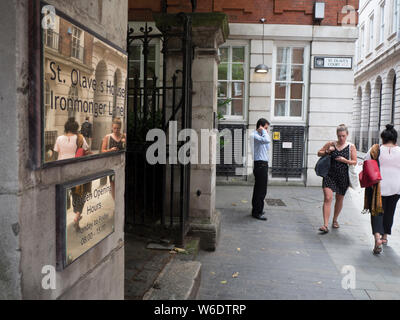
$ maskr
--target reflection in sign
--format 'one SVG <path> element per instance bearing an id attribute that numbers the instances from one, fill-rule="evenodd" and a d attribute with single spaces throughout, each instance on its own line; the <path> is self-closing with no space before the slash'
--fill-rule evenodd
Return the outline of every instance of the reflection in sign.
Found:
<path id="1" fill-rule="evenodd" d="M 314 63 L 314 67 L 317 68 L 334 68 L 351 69 L 352 67 L 352 57 L 315 57 Z"/>
<path id="2" fill-rule="evenodd" d="M 114 226 L 115 204 L 114 200 L 115 196 L 115 175 L 113 174 L 81 184 L 72 186 L 64 189 L 65 209 L 60 212 L 62 219 L 65 223 L 64 227 L 65 233 L 65 245 L 63 249 L 65 252 L 65 266 L 71 263 L 114 231 Z"/>
<path id="3" fill-rule="evenodd" d="M 43 67 L 43 87 L 44 143 L 44 162 L 61 160 L 116 150 L 125 149 L 125 139 L 126 98 L 127 56 L 124 52 L 114 48 L 90 33 L 80 28 L 62 17 L 53 14 L 53 22 L 48 29 L 42 29 Z M 83 148 L 82 153 L 77 155 L 78 148 Z"/>

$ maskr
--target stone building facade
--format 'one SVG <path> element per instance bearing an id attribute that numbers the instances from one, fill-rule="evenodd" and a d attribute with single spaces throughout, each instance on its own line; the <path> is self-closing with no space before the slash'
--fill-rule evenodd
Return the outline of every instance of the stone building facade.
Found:
<path id="1" fill-rule="evenodd" d="M 13 0 L 0 2 L 2 32 L 0 46 L 1 57 L 0 120 L 3 135 L 0 142 L 2 149 L 0 172 L 0 201 L 1 205 L 0 242 L 0 299 L 124 299 L 124 201 L 125 155 L 121 153 L 106 157 L 85 160 L 64 165 L 34 168 L 29 152 L 33 138 L 31 116 L 30 93 L 40 84 L 31 81 L 38 74 L 30 74 L 31 67 L 35 62 L 30 55 L 30 40 L 35 30 L 31 29 L 29 22 L 34 15 L 31 4 L 36 1 Z M 108 237 L 63 271 L 55 271 L 56 288 L 47 288 L 42 279 L 56 266 L 56 185 L 88 175 L 95 174 L 107 169 L 114 170 L 115 174 L 116 199 L 115 203 L 115 231 Z M 125 50 L 126 44 L 128 4 L 127 0 L 111 1 L 79 1 L 49 0 L 48 3 L 72 18 L 78 23 Z M 83 42 L 88 49 L 97 50 L 95 45 L 86 36 Z M 89 65 L 85 68 L 92 70 L 98 61 L 85 61 Z M 82 56 L 77 51 L 74 57 L 79 60 Z M 109 77 L 113 77 L 110 67 Z M 121 70 L 122 77 L 126 70 Z"/>
<path id="2" fill-rule="evenodd" d="M 210 0 L 197 2 L 196 12 L 223 12 L 228 15 L 229 29 L 229 36 L 226 42 L 219 47 L 217 84 L 218 130 L 229 129 L 232 133 L 232 160 L 226 165 L 221 159 L 216 169 L 217 182 L 252 180 L 252 159 L 249 146 L 246 142 L 244 132 L 254 130 L 257 121 L 261 116 L 271 121 L 271 139 L 275 131 L 280 140 L 273 141 L 270 156 L 270 183 L 284 183 L 314 185 L 320 185 L 321 179 L 315 175 L 314 168 L 317 158 L 317 150 L 328 140 L 335 139 L 337 125 L 344 123 L 351 127 L 353 98 L 353 72 L 355 43 L 358 33 L 356 26 L 357 18 L 358 1 L 325 1 L 324 18 L 317 21 L 314 17 L 314 1 L 285 1 L 269 0 L 241 1 Z M 160 1 L 130 1 L 129 22 L 137 24 L 153 20 L 153 14 L 162 11 L 162 6 Z M 332 58 L 345 58 L 351 65 L 344 68 L 319 68 L 314 65 L 314 60 L 319 57 Z M 167 13 L 191 11 L 190 1 L 172 0 L 167 2 Z M 262 74 L 255 72 L 256 66 L 263 63 L 269 67 L 269 72 Z M 244 133 L 235 138 L 234 133 L 236 129 Z M 266 19 L 264 26 L 260 21 L 261 17 Z M 292 148 L 284 148 L 283 142 L 290 142 L 284 146 Z"/>
<path id="3" fill-rule="evenodd" d="M 377 1 L 360 1 L 358 30 L 359 36 L 357 42 L 354 90 L 353 121 L 353 133 L 354 141 L 362 157 L 374 143 L 380 143 L 380 133 L 388 123 L 393 123 L 398 130 L 400 124 L 399 93 L 399 82 L 397 78 L 400 70 L 399 57 L 399 19 L 400 1 L 395 0 Z"/>

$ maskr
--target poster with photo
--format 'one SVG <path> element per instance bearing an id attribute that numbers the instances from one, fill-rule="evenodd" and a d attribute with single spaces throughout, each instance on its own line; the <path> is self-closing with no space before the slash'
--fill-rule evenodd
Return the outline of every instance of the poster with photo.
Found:
<path id="1" fill-rule="evenodd" d="M 42 11 L 42 24 L 41 28 L 42 42 L 42 97 L 43 133 L 42 162 L 45 163 L 81 157 L 88 157 L 98 154 L 124 150 L 126 145 L 126 102 L 127 54 L 122 50 L 110 45 L 82 27 L 63 16 L 51 6 L 43 6 Z"/>

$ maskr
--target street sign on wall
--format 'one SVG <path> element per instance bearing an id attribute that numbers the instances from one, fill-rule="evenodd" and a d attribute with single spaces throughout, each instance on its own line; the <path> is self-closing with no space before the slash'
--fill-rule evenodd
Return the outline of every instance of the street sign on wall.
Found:
<path id="1" fill-rule="evenodd" d="M 339 69 L 352 69 L 352 57 L 325 57 L 317 56 L 315 57 L 314 58 L 314 68 Z"/>

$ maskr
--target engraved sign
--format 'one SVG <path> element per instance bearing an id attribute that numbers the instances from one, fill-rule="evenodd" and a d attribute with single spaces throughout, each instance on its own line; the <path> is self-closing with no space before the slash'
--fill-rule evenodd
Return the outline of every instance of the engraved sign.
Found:
<path id="1" fill-rule="evenodd" d="M 57 264 L 59 269 L 63 269 L 81 256 L 101 241 L 114 232 L 115 198 L 115 174 L 111 171 L 99 175 L 93 176 L 82 181 L 69 183 L 57 186 L 57 202 L 59 206 L 57 214 L 57 234 L 58 260 Z"/>
<path id="2" fill-rule="evenodd" d="M 314 67 L 317 68 L 329 68 L 348 69 L 352 69 L 352 57 L 315 57 L 314 60 Z"/>
<path id="3" fill-rule="evenodd" d="M 41 41 L 42 55 L 42 92 L 41 96 L 43 121 L 42 148 L 42 163 L 93 156 L 99 154 L 124 150 L 126 143 L 126 101 L 127 56 L 126 52 L 82 26 L 48 4 L 42 7 Z"/>

